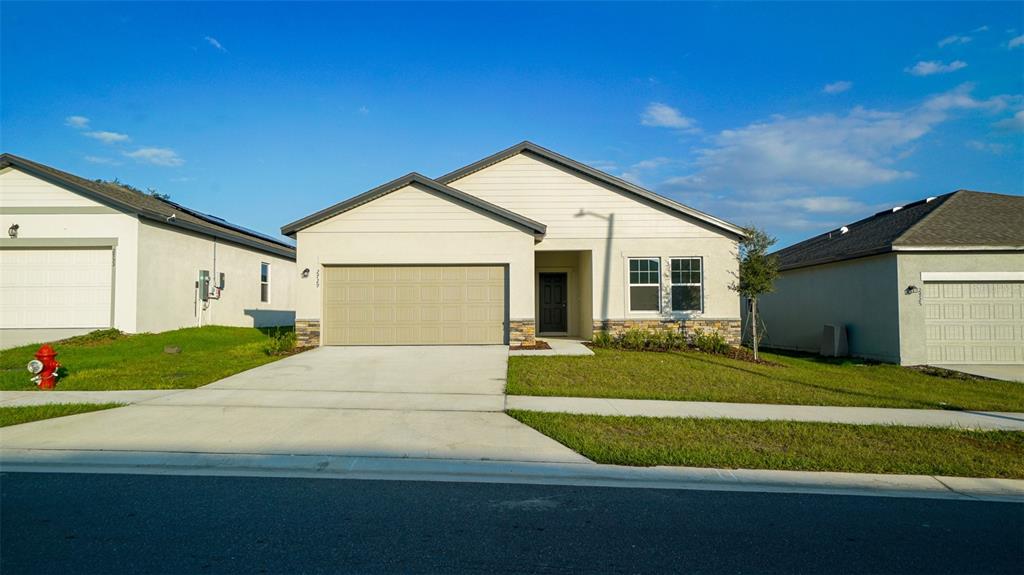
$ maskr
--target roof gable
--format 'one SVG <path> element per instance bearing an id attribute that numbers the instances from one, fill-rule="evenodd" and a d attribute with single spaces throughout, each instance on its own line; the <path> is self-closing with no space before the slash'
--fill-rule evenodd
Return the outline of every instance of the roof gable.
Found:
<path id="1" fill-rule="evenodd" d="M 545 225 L 490 203 L 471 195 L 414 172 L 389 182 L 282 227 L 282 233 L 293 237 L 297 232 L 394 192 L 412 185 L 420 186 L 453 202 L 479 210 L 509 225 L 538 236 L 543 236 L 546 231 Z"/>
<path id="2" fill-rule="evenodd" d="M 918 248 L 961 249 L 1024 249 L 1024 197 L 959 190 L 955 192 L 923 200 L 881 212 L 838 229 L 805 240 L 776 252 L 781 270 L 791 269 L 841 261 L 895 251 Z"/>
<path id="3" fill-rule="evenodd" d="M 653 203 L 680 217 L 693 218 L 736 236 L 745 236 L 744 230 L 738 226 L 667 198 L 626 181 L 542 147 L 529 141 L 525 141 L 438 178 L 439 182 L 450 185 L 464 177 L 519 154 L 529 154 L 551 162 L 584 178 L 590 178 L 623 192 L 628 196 Z"/>
<path id="4" fill-rule="evenodd" d="M 12 167 L 47 182 L 118 210 L 157 222 L 204 235 L 220 238 L 286 258 L 294 259 L 295 251 L 293 247 L 282 241 L 228 222 L 215 216 L 196 211 L 171 201 L 161 199 L 116 185 L 93 181 L 11 154 L 0 154 L 0 168 Z"/>

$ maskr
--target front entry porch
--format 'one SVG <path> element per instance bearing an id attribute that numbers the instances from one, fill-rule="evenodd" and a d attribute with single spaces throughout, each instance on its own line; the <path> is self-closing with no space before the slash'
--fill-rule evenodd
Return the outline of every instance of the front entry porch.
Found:
<path id="1" fill-rule="evenodd" d="M 535 256 L 535 273 L 537 336 L 563 336 L 590 340 L 593 329 L 593 282 L 592 253 L 589 249 L 568 251 L 536 251 Z"/>

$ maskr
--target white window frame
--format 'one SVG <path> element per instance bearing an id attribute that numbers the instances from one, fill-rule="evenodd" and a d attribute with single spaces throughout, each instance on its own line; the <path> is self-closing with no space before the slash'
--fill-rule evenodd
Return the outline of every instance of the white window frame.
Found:
<path id="1" fill-rule="evenodd" d="M 674 256 L 669 258 L 669 265 L 668 269 L 669 281 L 669 308 L 671 313 L 676 315 L 699 314 L 703 314 L 704 310 L 705 296 L 704 286 L 706 277 L 704 261 L 702 256 Z M 672 297 L 672 287 L 677 286 L 693 286 L 697 284 L 700 288 L 700 305 L 698 309 L 690 310 L 675 310 L 673 306 Z M 672 263 L 677 260 L 698 260 L 700 263 L 700 284 L 688 283 L 675 283 L 672 276 Z"/>
<path id="2" fill-rule="evenodd" d="M 260 269 L 259 281 L 260 287 L 260 303 L 271 303 L 271 264 L 268 262 L 260 262 Z M 263 280 L 263 267 L 266 266 L 266 281 Z M 263 298 L 263 286 L 266 285 L 266 299 Z"/>
<path id="3" fill-rule="evenodd" d="M 634 256 L 627 257 L 626 272 L 626 290 L 627 310 L 630 315 L 645 315 L 652 316 L 661 315 L 663 304 L 662 299 L 663 295 L 662 284 L 662 279 L 663 268 L 661 258 L 656 256 Z M 631 261 L 648 260 L 657 262 L 658 267 L 657 276 L 658 280 L 657 283 L 643 283 L 633 284 L 631 280 Z M 652 286 L 657 288 L 657 295 L 658 309 L 654 310 L 634 310 L 632 307 L 632 287 L 650 287 Z"/>

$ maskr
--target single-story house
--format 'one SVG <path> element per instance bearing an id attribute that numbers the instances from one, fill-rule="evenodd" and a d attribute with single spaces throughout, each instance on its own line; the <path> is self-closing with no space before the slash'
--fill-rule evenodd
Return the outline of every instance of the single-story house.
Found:
<path id="1" fill-rule="evenodd" d="M 122 185 L 89 180 L 10 154 L 1 154 L 0 161 L 0 225 L 8 234 L 0 240 L 0 347 L 54 340 L 112 326 L 126 332 L 153 332 L 211 324 L 238 326 L 292 325 L 294 318 L 292 284 L 295 279 L 294 247 L 281 241 Z"/>
<path id="2" fill-rule="evenodd" d="M 1024 197 L 961 190 L 894 208 L 777 251 L 781 271 L 774 293 L 761 297 L 758 310 L 767 334 L 763 345 L 778 348 L 818 352 L 825 325 L 845 326 L 850 355 L 906 365 L 935 364 L 1024 364 Z"/>
<path id="3" fill-rule="evenodd" d="M 301 343 L 316 345 L 402 344 L 532 344 L 537 334 L 590 338 L 595 330 L 620 331 L 632 327 L 648 329 L 718 330 L 735 343 L 739 337 L 739 299 L 728 287 L 738 269 L 734 253 L 743 229 L 531 143 L 524 142 L 438 178 L 411 173 L 282 227 L 282 233 L 297 240 L 296 330 Z"/>

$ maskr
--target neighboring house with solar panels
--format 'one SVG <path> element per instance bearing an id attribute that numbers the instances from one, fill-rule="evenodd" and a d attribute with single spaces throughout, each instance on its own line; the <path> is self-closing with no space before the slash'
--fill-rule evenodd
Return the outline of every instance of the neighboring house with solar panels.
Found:
<path id="1" fill-rule="evenodd" d="M 995 364 L 1024 365 L 1024 197 L 961 190 L 889 210 L 777 251 L 781 272 L 774 293 L 761 297 L 758 310 L 767 330 L 766 347 L 819 352 L 824 325 L 845 326 L 850 355 L 909 365 L 932 364 Z"/>
<path id="2" fill-rule="evenodd" d="M 8 232 L 0 241 L 0 347 L 54 340 L 112 326 L 126 332 L 157 332 L 198 325 L 256 326 L 293 325 L 294 319 L 292 284 L 295 278 L 295 250 L 289 243 L 229 223 L 221 219 L 123 186 L 88 180 L 11 154 L 0 155 L 0 226 Z"/>

